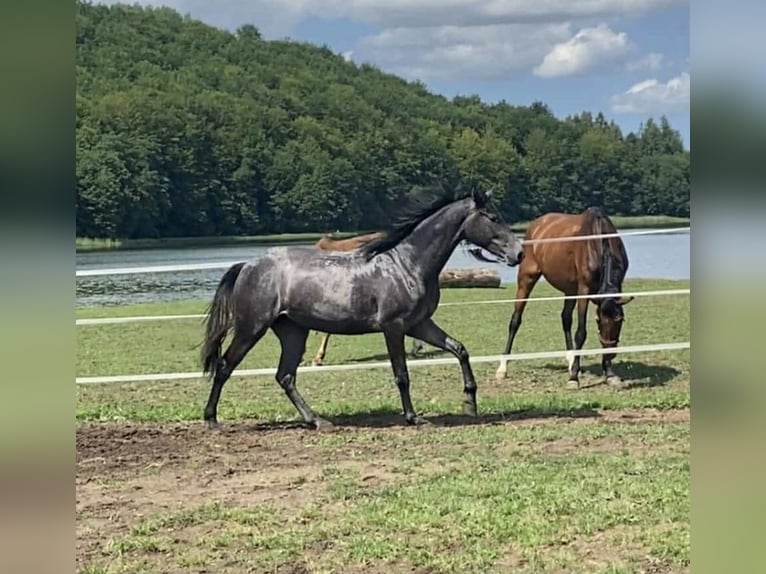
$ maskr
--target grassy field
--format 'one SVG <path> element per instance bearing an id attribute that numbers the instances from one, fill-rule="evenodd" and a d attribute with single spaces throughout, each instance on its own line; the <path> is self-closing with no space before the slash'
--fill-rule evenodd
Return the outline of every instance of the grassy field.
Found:
<path id="1" fill-rule="evenodd" d="M 457 365 L 411 369 L 414 407 L 434 424 L 424 428 L 404 427 L 399 398 L 389 369 L 299 374 L 299 387 L 313 409 L 336 424 L 334 431 L 316 433 L 297 424 L 297 414 L 272 377 L 234 378 L 225 386 L 219 410 L 222 430 L 208 432 L 199 421 L 210 385 L 203 381 L 77 386 L 77 566 L 79 572 L 313 572 L 689 572 L 689 514 L 690 393 L 689 350 L 617 356 L 615 368 L 631 388 L 619 391 L 602 385 L 597 358 L 584 358 L 583 389 L 567 392 L 565 360 L 513 362 L 506 381 L 494 381 L 495 363 L 476 364 L 480 418 L 472 421 L 461 416 L 462 384 Z M 182 321 L 77 327 L 77 375 L 97 375 L 198 370 L 199 319 Z M 622 345 L 689 340 L 689 296 L 639 298 L 627 306 Z M 511 309 L 507 304 L 441 307 L 434 318 L 475 356 L 501 353 Z M 515 348 L 518 352 L 562 349 L 559 302 L 530 303 Z M 386 359 L 382 335 L 331 338 L 326 364 Z M 124 308 L 79 310 L 77 317 L 202 312 L 206 301 Z M 279 348 L 271 333 L 249 355 L 242 367 L 275 367 Z M 514 297 L 510 289 L 443 290 L 443 302 Z M 689 287 L 689 282 L 632 280 L 624 288 L 630 291 Z M 592 311 L 586 348 L 598 346 Z M 305 358 L 310 360 L 320 337 L 311 334 Z M 554 295 L 547 285 L 539 285 L 534 296 Z"/>
<path id="2" fill-rule="evenodd" d="M 98 251 L 118 249 L 132 249 L 173 248 L 236 245 L 254 245 L 314 242 L 323 236 L 323 233 L 297 233 L 293 234 L 280 234 L 256 236 L 194 237 L 157 239 L 105 239 L 76 237 L 76 251 Z M 619 229 L 656 228 L 664 228 L 688 226 L 691 219 L 668 216 L 611 216 L 612 220 Z M 521 222 L 511 225 L 514 232 L 524 232 L 529 222 Z M 336 235 L 340 237 L 348 237 L 362 232 L 343 232 Z"/>

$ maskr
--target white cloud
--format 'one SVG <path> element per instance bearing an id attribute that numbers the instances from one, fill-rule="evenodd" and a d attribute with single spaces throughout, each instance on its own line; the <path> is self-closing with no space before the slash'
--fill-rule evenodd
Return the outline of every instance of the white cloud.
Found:
<path id="1" fill-rule="evenodd" d="M 353 59 L 352 58 L 354 52 L 353 50 L 349 50 L 341 53 L 341 55 L 345 61 L 349 62 Z"/>
<path id="2" fill-rule="evenodd" d="M 664 83 L 660 82 L 656 79 L 649 79 L 635 84 L 625 92 L 612 97 L 612 108 L 615 113 L 634 114 L 667 113 L 682 111 L 688 109 L 690 100 L 690 73 L 683 72 L 678 76 L 671 79 Z"/>
<path id="3" fill-rule="evenodd" d="M 246 23 L 256 25 L 267 38 L 288 34 L 298 22 L 308 17 L 355 19 L 384 29 L 393 28 L 493 25 L 520 23 L 559 23 L 571 20 L 646 13 L 674 4 L 687 4 L 689 0 L 419 0 L 215 0 L 134 0 L 146 5 L 166 5 L 211 24 L 231 29 Z"/>
<path id="4" fill-rule="evenodd" d="M 504 77 L 515 71 L 529 68 L 544 55 L 550 47 L 571 35 L 569 24 L 533 25 L 520 24 L 476 27 L 400 28 L 385 30 L 378 34 L 363 39 L 355 52 L 355 60 L 371 61 L 388 70 L 410 79 L 432 80 L 437 79 L 492 79 Z"/>
<path id="5" fill-rule="evenodd" d="M 647 70 L 652 71 L 656 71 L 662 68 L 665 63 L 665 59 L 662 53 L 651 52 L 644 57 L 634 61 L 628 62 L 625 69 L 630 72 L 642 71 Z"/>
<path id="6" fill-rule="evenodd" d="M 644 13 L 673 4 L 686 4 L 688 0 L 473 0 L 315 0 L 315 4 L 320 5 L 329 15 L 355 18 L 380 27 L 423 27 L 493 25 L 516 23 L 540 23 L 561 22 L 573 19 Z"/>
<path id="7" fill-rule="evenodd" d="M 535 75 L 547 78 L 579 74 L 612 65 L 626 58 L 631 48 L 627 35 L 623 33 L 616 33 L 603 23 L 595 27 L 585 28 L 577 32 L 574 36 L 563 42 L 556 44 L 545 56 L 542 61 L 533 71 Z"/>
<path id="8" fill-rule="evenodd" d="M 292 34 L 299 24 L 309 18 L 328 20 L 341 18 L 347 21 L 363 22 L 376 28 L 379 32 L 360 40 L 353 50 L 343 54 L 344 58 L 375 63 L 383 69 L 409 78 L 425 80 L 443 78 L 458 80 L 501 78 L 520 70 L 528 70 L 540 63 L 555 46 L 571 38 L 570 23 L 648 12 L 673 4 L 688 3 L 688 0 L 358 0 L 195 0 L 132 0 L 145 5 L 166 5 L 212 25 L 232 30 L 246 23 L 258 27 L 265 39 L 283 38 Z M 110 3 L 115 0 L 101 0 Z"/>

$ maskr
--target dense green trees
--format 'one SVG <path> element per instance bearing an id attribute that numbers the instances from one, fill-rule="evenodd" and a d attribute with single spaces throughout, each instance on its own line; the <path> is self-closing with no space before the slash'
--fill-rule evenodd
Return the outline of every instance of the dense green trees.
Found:
<path id="1" fill-rule="evenodd" d="M 689 215 L 689 158 L 678 135 L 665 120 L 648 122 L 639 133 L 624 136 L 614 123 L 588 113 L 558 121 L 541 102 L 531 106 L 487 105 L 476 97 L 446 98 L 429 93 L 420 83 L 410 83 L 366 65 L 358 66 L 325 49 L 297 42 L 263 42 L 256 28 L 246 25 L 233 34 L 204 25 L 168 9 L 94 5 L 77 2 L 77 235 L 126 238 L 249 234 L 379 228 L 397 200 L 413 185 L 459 176 L 494 189 L 508 221 L 529 219 L 549 210 L 579 211 L 592 204 L 603 204 L 611 214 Z"/>

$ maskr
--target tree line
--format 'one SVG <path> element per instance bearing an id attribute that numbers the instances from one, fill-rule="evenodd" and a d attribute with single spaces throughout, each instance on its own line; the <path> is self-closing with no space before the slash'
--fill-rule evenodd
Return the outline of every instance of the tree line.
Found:
<path id="1" fill-rule="evenodd" d="M 541 101 L 528 106 L 483 103 L 478 96 L 447 98 L 430 93 L 420 82 L 409 82 L 371 66 L 350 63 L 327 48 L 291 41 L 264 41 L 255 27 L 247 25 L 232 33 L 214 28 L 169 9 L 76 2 L 76 141 L 77 235 L 82 237 L 135 238 L 262 234 L 291 232 L 378 229 L 407 190 L 442 179 L 462 178 L 495 191 L 494 196 L 508 221 L 528 220 L 548 211 L 578 212 L 591 205 L 603 205 L 610 214 L 689 216 L 690 155 L 665 117 L 647 121 L 637 133 L 623 134 L 615 123 L 588 112 L 558 120 Z"/>

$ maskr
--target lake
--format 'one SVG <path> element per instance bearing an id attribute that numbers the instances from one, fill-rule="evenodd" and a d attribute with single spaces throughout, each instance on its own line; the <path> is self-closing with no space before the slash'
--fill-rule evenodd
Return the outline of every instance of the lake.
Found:
<path id="1" fill-rule="evenodd" d="M 109 306 L 164 301 L 211 298 L 224 269 L 209 270 L 89 277 L 77 277 L 76 296 L 76 307 L 95 306 Z M 234 246 L 230 247 L 212 247 L 91 252 L 77 253 L 76 258 L 76 270 L 137 266 L 223 262 L 258 258 L 269 246 Z M 630 260 L 628 278 L 690 279 L 690 233 L 675 233 L 623 237 Z M 498 271 L 504 284 L 515 284 L 516 270 L 505 266 L 482 263 L 473 259 L 462 247 L 458 247 L 448 262 L 447 268 L 493 267 Z"/>

